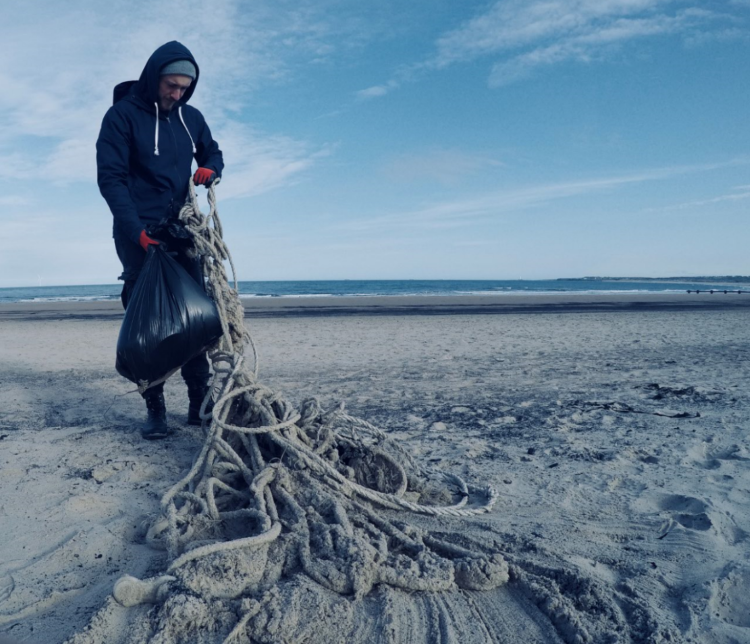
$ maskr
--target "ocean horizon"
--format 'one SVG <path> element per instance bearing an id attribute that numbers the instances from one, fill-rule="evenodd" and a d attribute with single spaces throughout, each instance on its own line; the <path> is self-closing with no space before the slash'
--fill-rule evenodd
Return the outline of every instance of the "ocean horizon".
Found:
<path id="1" fill-rule="evenodd" d="M 643 278 L 643 280 L 627 278 L 563 278 L 546 280 L 309 280 L 287 281 L 240 281 L 238 284 L 241 298 L 262 298 L 392 296 L 423 296 L 530 295 L 572 293 L 681 293 L 698 290 L 735 291 L 747 292 L 748 286 L 726 278 L 702 278 L 698 281 L 676 281 L 677 278 Z M 30 302 L 98 301 L 119 299 L 122 283 L 100 285 L 84 285 L 13 287 L 0 288 L 0 303 Z"/>

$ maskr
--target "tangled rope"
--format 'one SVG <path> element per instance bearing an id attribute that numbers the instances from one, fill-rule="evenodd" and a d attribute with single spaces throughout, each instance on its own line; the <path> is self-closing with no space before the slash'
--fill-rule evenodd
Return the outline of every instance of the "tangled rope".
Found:
<path id="1" fill-rule="evenodd" d="M 403 513 L 460 519 L 488 512 L 498 499 L 493 487 L 473 488 L 457 476 L 425 470 L 383 432 L 365 420 L 347 414 L 343 405 L 325 412 L 314 398 L 305 400 L 298 408 L 258 380 L 258 353 L 244 322 L 244 310 L 238 294 L 235 272 L 216 207 L 215 184 L 208 189 L 209 215 L 202 214 L 192 180 L 187 201 L 178 216 L 193 240 L 190 254 L 201 258 L 207 291 L 216 303 L 224 334 L 209 354 L 215 378 L 200 411 L 206 440 L 188 473 L 161 498 L 161 514 L 148 529 L 147 540 L 154 547 L 165 549 L 170 563 L 165 575 L 145 582 L 127 576 L 119 580 L 113 595 L 125 606 L 147 601 L 162 602 L 171 595 L 187 591 L 202 596 L 239 598 L 263 594 L 282 579 L 300 573 L 332 592 L 362 597 L 379 583 L 412 590 L 445 590 L 456 586 L 473 589 L 491 588 L 507 581 L 507 565 L 499 555 L 466 546 L 441 530 L 440 536 L 403 521 Z M 247 609 L 224 642 L 235 642 L 257 612 Z M 226 272 L 225 261 L 231 267 L 233 288 Z M 209 401 L 216 400 L 209 413 Z"/>

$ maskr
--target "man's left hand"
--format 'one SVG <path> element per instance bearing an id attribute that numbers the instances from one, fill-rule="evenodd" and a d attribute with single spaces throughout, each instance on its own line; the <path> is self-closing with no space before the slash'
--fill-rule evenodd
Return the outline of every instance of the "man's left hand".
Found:
<path id="1" fill-rule="evenodd" d="M 199 185 L 204 185 L 207 187 L 209 187 L 216 177 L 216 172 L 208 168 L 199 167 L 195 173 L 193 178 L 194 184 Z"/>

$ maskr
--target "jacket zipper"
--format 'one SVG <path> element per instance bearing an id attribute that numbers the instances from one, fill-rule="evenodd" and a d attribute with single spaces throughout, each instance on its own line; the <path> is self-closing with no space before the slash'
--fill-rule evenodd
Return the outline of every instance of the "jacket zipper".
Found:
<path id="1" fill-rule="evenodd" d="M 175 177 L 178 181 L 177 186 L 179 183 L 178 154 L 177 143 L 177 139 L 172 127 L 171 121 L 169 116 L 167 116 L 166 119 L 169 124 L 170 133 L 172 134 L 174 153 L 173 158 Z M 174 205 L 173 198 L 170 202 L 170 216 L 174 215 Z"/>

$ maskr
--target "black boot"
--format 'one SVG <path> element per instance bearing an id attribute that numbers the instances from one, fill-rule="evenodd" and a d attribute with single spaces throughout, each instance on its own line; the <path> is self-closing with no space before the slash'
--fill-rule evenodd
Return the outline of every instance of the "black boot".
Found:
<path id="1" fill-rule="evenodd" d="M 206 381 L 202 380 L 192 380 L 186 381 L 188 388 L 188 394 L 189 402 L 187 423 L 191 425 L 201 426 L 202 422 L 200 416 L 200 408 L 208 392 L 209 387 Z M 213 400 L 209 400 L 206 405 L 205 413 L 211 413 L 214 405 Z"/>
<path id="2" fill-rule="evenodd" d="M 171 433 L 168 426 L 166 418 L 166 409 L 163 391 L 160 389 L 155 391 L 147 390 L 143 395 L 146 402 L 148 413 L 147 419 L 140 433 L 144 439 L 152 440 L 165 438 Z"/>

